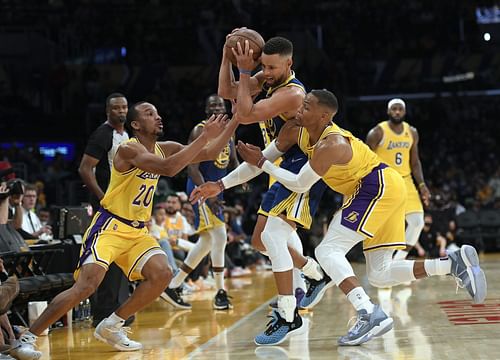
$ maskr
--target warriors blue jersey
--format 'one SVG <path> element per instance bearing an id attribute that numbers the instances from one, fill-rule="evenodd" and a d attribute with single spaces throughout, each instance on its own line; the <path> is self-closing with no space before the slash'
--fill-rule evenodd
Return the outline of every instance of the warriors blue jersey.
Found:
<path id="1" fill-rule="evenodd" d="M 270 119 L 259 122 L 265 146 L 267 146 L 278 137 L 279 132 L 287 120 L 288 120 L 283 113 Z M 274 87 L 264 87 L 260 97 L 264 97 L 268 98 L 272 96 L 275 91 L 283 87 L 289 87 L 293 86 L 298 87 L 306 93 L 305 86 L 296 78 L 294 72 L 281 84 Z M 284 161 L 292 157 L 296 154 L 301 152 L 297 145 L 295 145 L 282 156 Z"/>

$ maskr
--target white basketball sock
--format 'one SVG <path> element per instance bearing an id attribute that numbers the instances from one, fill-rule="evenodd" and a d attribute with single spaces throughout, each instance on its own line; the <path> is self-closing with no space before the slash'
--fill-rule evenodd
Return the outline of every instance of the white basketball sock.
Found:
<path id="1" fill-rule="evenodd" d="M 171 281 L 168 287 L 171 289 L 174 289 L 179 287 L 184 281 L 188 275 L 184 270 L 180 269 L 179 270 L 172 280 Z"/>
<path id="2" fill-rule="evenodd" d="M 429 276 L 441 275 L 445 275 L 450 274 L 451 270 L 451 260 L 448 258 L 440 258 L 436 259 L 426 260 L 424 262 L 424 267 L 427 274 Z"/>
<path id="3" fill-rule="evenodd" d="M 224 289 L 224 273 L 223 271 L 219 272 L 215 272 L 214 270 L 213 274 L 215 282 L 216 288 L 216 290 L 223 289 Z"/>
<path id="4" fill-rule="evenodd" d="M 294 314 L 296 306 L 296 299 L 294 295 L 279 295 L 278 298 L 278 308 L 281 316 L 288 322 L 293 322 L 294 318 Z"/>
<path id="5" fill-rule="evenodd" d="M 356 287 L 347 294 L 347 298 L 355 308 L 358 311 L 363 309 L 367 311 L 368 314 L 372 313 L 375 305 L 371 302 L 370 298 L 366 293 L 362 287 Z"/>
<path id="6" fill-rule="evenodd" d="M 307 257 L 307 262 L 302 269 L 301 269 L 305 276 L 306 276 L 313 279 L 318 281 L 322 279 L 324 275 L 322 270 L 318 263 L 313 259 L 309 257 Z"/>

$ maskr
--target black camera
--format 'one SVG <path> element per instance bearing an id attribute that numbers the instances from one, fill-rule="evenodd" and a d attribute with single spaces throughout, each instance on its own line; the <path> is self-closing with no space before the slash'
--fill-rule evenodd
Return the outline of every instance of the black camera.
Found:
<path id="1" fill-rule="evenodd" d="M 24 194 L 24 182 L 20 179 L 12 179 L 7 181 L 6 186 L 8 191 L 0 193 L 0 200 L 3 200 L 12 195 L 20 195 Z M 0 171 L 0 176 L 2 181 L 5 179 L 6 175 L 13 173 L 13 172 L 12 168 L 8 168 L 8 169 Z"/>

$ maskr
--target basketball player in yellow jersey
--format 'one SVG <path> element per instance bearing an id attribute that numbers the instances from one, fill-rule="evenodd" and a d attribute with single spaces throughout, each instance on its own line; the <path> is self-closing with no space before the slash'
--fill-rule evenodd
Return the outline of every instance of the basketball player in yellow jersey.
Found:
<path id="1" fill-rule="evenodd" d="M 101 321 L 97 327 L 94 334 L 97 339 L 107 343 L 122 351 L 140 350 L 143 346 L 139 343 L 128 339 L 123 324 L 126 319 L 159 297 L 170 281 L 172 274 L 165 255 L 154 238 L 148 234 L 144 224 L 151 216 L 153 195 L 160 175 L 174 176 L 189 164 L 216 158 L 222 149 L 228 142 L 237 126 L 237 119 L 226 123 L 226 115 L 213 116 L 208 120 L 200 137 L 187 146 L 174 142 L 157 142 L 157 138 L 163 134 L 162 118 L 158 114 L 155 106 L 146 102 L 140 102 L 130 107 L 125 125 L 135 135 L 132 139 L 120 145 L 113 160 L 110 184 L 101 202 L 101 207 L 96 213 L 89 228 L 86 232 L 75 277 L 76 281 L 73 287 L 56 296 L 47 308 L 20 339 L 24 343 L 33 343 L 38 335 L 82 300 L 88 298 L 95 290 L 103 278 L 110 264 L 114 261 L 131 280 L 144 280 L 129 299 L 107 318 Z"/>
<path id="2" fill-rule="evenodd" d="M 302 301 L 311 304 L 320 300 L 326 288 L 335 284 L 342 290 L 357 311 L 357 321 L 347 334 L 338 340 L 338 345 L 359 345 L 392 329 L 393 321 L 378 305 L 373 304 L 361 285 L 345 256 L 350 249 L 359 242 L 363 240 L 368 280 L 375 287 L 387 287 L 429 276 L 451 274 L 462 287 L 466 287 L 474 302 L 483 302 L 486 295 L 486 281 L 484 273 L 480 268 L 477 253 L 473 247 L 467 245 L 443 258 L 422 261 L 392 260 L 393 250 L 404 247 L 404 217 L 406 196 L 404 180 L 397 172 L 386 164 L 361 141 L 331 121 L 339 106 L 336 97 L 328 90 L 313 90 L 306 97 L 296 118 L 300 128 L 297 135 L 292 137 L 278 137 L 276 146 L 282 153 L 297 143 L 310 159 L 297 174 L 278 167 L 272 163 L 273 158 L 266 159 L 258 147 L 239 143 L 238 150 L 245 161 L 262 169 L 292 191 L 303 194 L 316 182 L 322 179 L 334 190 L 344 195 L 344 205 L 334 216 L 324 238 L 315 251 L 316 257 L 327 275 L 320 281 L 310 282 L 314 289 L 308 292 Z"/>
<path id="3" fill-rule="evenodd" d="M 394 256 L 394 259 L 399 260 L 405 259 L 408 253 L 417 242 L 424 225 L 423 210 L 422 203 L 413 181 L 412 174 L 417 183 L 421 198 L 425 205 L 429 205 L 430 193 L 425 183 L 421 163 L 419 158 L 418 147 L 419 136 L 417 130 L 404 121 L 406 111 L 405 102 L 401 99 L 396 98 L 389 101 L 387 113 L 388 111 L 389 120 L 380 123 L 369 131 L 366 142 L 371 149 L 387 164 L 398 171 L 405 181 L 407 197 L 405 212 L 406 228 L 405 234 L 406 244 L 407 244 L 405 249 L 398 250 Z"/>

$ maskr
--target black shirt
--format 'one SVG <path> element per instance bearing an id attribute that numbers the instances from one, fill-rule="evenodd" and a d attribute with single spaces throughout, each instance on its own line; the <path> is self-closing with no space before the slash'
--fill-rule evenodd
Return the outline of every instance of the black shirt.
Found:
<path id="1" fill-rule="evenodd" d="M 84 152 L 85 154 L 90 156 L 99 160 L 95 170 L 96 180 L 101 189 L 105 192 L 108 186 L 110 181 L 112 161 L 119 145 L 128 139 L 128 134 L 124 131 L 122 135 L 114 129 L 109 123 L 102 123 L 91 135 Z M 95 209 L 98 205 L 97 197 L 93 194 L 91 194 L 91 203 Z"/>

